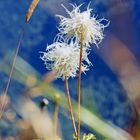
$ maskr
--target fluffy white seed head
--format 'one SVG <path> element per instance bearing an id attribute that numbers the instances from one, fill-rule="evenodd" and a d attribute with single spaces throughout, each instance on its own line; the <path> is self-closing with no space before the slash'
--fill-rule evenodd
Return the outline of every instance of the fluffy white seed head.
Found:
<path id="1" fill-rule="evenodd" d="M 81 38 L 82 38 L 85 45 L 88 46 L 89 46 L 90 42 L 92 45 L 92 43 L 96 44 L 97 47 L 100 42 L 101 42 L 104 37 L 103 32 L 104 28 L 108 26 L 109 24 L 109 23 L 105 18 L 97 20 L 96 17 L 91 15 L 92 9 L 87 8 L 87 10 L 82 12 L 80 10 L 81 4 L 80 6 L 76 6 L 72 5 L 74 10 L 70 11 L 65 7 L 62 5 L 65 9 L 69 16 L 70 17 L 65 17 L 61 15 L 56 15 L 60 18 L 60 22 L 59 31 L 60 31 L 62 36 L 66 35 L 67 36 L 75 36 L 80 42 Z M 106 25 L 101 22 L 106 21 Z"/>
<path id="2" fill-rule="evenodd" d="M 44 61 L 47 69 L 56 71 L 58 79 L 59 78 L 65 79 L 65 76 L 69 77 L 73 77 L 77 76 L 77 74 L 79 66 L 79 57 L 80 51 L 79 46 L 75 46 L 77 45 L 72 42 L 70 44 L 64 43 L 56 42 L 48 46 L 47 47 L 46 52 L 41 52 L 42 54 L 40 58 Z M 82 71 L 84 72 L 88 70 L 88 66 L 92 64 L 91 63 L 88 58 L 88 52 L 85 50 L 84 49 L 83 54 Z"/>

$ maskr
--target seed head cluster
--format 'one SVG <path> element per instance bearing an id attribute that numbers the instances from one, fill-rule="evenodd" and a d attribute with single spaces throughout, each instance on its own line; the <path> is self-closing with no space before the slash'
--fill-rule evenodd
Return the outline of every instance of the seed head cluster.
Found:
<path id="1" fill-rule="evenodd" d="M 81 67 L 82 65 L 82 72 L 85 72 L 84 73 L 89 70 L 89 65 L 90 67 L 91 63 L 88 58 L 89 53 L 90 49 L 90 44 L 95 44 L 97 47 L 104 37 L 103 32 L 104 28 L 108 26 L 108 21 L 105 26 L 102 22 L 103 20 L 107 21 L 108 20 L 103 19 L 97 20 L 94 15 L 93 17 L 91 14 L 92 10 L 88 7 L 86 11 L 81 12 L 80 9 L 81 5 L 78 6 L 72 5 L 73 9 L 70 12 L 66 7 L 62 5 L 66 11 L 68 13 L 69 17 L 65 17 L 61 15 L 56 15 L 60 18 L 60 22 L 58 30 L 61 32 L 56 36 L 56 42 L 48 46 L 45 52 L 41 52 L 41 56 L 40 57 L 44 62 L 48 70 L 52 70 L 56 71 L 57 75 L 57 78 L 61 78 L 64 79 L 67 75 L 68 79 L 70 77 L 76 77 L 78 72 L 79 65 L 80 49 L 80 43 L 82 39 L 82 41 L 84 46 L 88 46 L 83 48 L 82 62 Z"/>
<path id="2" fill-rule="evenodd" d="M 86 11 L 81 12 L 80 10 L 81 4 L 80 6 L 76 6 L 72 5 L 74 10 L 70 11 L 64 6 L 63 6 L 67 13 L 68 13 L 69 17 L 65 17 L 61 15 L 57 15 L 60 19 L 59 30 L 62 36 L 66 36 L 65 35 L 69 37 L 73 36 L 80 41 L 82 35 L 82 38 L 85 45 L 86 46 L 91 46 L 89 45 L 95 43 L 97 47 L 100 42 L 101 42 L 104 37 L 103 31 L 105 27 L 107 27 L 109 23 L 106 19 L 102 18 L 97 20 L 96 17 L 91 15 L 91 14 L 93 10 L 88 7 Z M 103 24 L 104 20 L 106 24 Z"/>
<path id="3" fill-rule="evenodd" d="M 65 76 L 69 77 L 73 77 L 77 76 L 77 74 L 79 66 L 79 56 L 80 50 L 78 46 L 72 42 L 70 44 L 64 43 L 62 43 L 56 42 L 48 46 L 46 52 L 41 52 L 42 54 L 40 58 L 44 61 L 47 69 L 56 71 L 58 79 L 59 78 L 65 79 Z M 89 66 L 91 65 L 91 64 L 88 58 L 88 54 L 85 50 L 83 53 L 83 59 L 82 68 L 83 72 L 87 71 Z"/>

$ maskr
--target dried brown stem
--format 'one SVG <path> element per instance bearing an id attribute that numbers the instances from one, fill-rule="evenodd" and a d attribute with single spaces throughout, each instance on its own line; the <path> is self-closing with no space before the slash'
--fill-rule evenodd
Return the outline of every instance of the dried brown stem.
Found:
<path id="1" fill-rule="evenodd" d="M 83 51 L 83 37 L 81 34 L 80 47 L 80 52 L 79 65 L 78 79 L 78 115 L 77 113 L 78 119 L 78 133 L 77 140 L 80 140 L 80 105 L 81 103 L 80 102 L 81 98 L 80 100 L 81 96 L 81 73 L 82 61 L 82 57 L 83 53 L 82 55 Z"/>
<path id="2" fill-rule="evenodd" d="M 57 140 L 57 131 L 58 117 L 58 108 L 59 110 L 58 104 L 59 103 L 55 102 L 54 107 L 54 140 Z"/>
<path id="3" fill-rule="evenodd" d="M 16 61 L 20 47 L 21 47 L 21 41 L 22 41 L 25 28 L 26 23 L 25 23 L 22 29 L 18 44 L 15 55 L 13 61 L 9 76 L 5 91 L 4 92 L 4 98 L 1 104 L 0 113 L 0 120 L 2 117 L 3 113 L 6 106 L 6 104 L 5 99 L 8 91 L 12 76 L 16 62 Z"/>
<path id="4" fill-rule="evenodd" d="M 74 118 L 72 107 L 70 94 L 69 91 L 68 79 L 66 75 L 65 78 L 66 93 L 68 98 L 68 103 L 70 111 L 70 114 L 71 118 L 74 131 L 76 137 L 77 135 L 77 131 Z"/>

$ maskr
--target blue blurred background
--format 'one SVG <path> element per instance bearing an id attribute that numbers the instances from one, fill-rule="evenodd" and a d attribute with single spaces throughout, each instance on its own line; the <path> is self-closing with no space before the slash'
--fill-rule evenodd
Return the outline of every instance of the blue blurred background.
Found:
<path id="1" fill-rule="evenodd" d="M 84 2 L 85 3 L 81 8 L 81 10 L 86 10 L 86 7 L 90 1 L 91 3 L 90 7 L 93 8 L 93 14 L 97 15 L 97 19 L 104 17 L 110 21 L 110 26 L 104 30 L 105 36 L 103 42 L 99 45 L 101 49 L 97 49 L 96 46 L 92 45 L 92 50 L 90 54 L 90 59 L 93 65 L 87 73 L 82 75 L 82 97 L 81 99 L 82 105 L 91 110 L 90 111 L 95 113 L 103 119 L 116 125 L 121 128 L 133 133 L 131 128 L 135 125 L 137 118 L 137 100 L 140 96 L 140 87 L 138 83 L 140 83 L 140 75 L 139 71 L 140 57 L 140 47 L 139 49 L 140 41 L 140 17 L 139 19 L 140 11 L 140 0 L 58 0 L 40 0 L 40 2 L 32 16 L 30 21 L 27 25 L 25 31 L 24 38 L 22 41 L 22 46 L 19 55 L 22 58 L 41 74 L 42 78 L 48 72 L 45 67 L 40 57 L 39 51 L 44 51 L 47 45 L 52 43 L 55 36 L 58 32 L 57 28 L 60 20 L 54 15 L 60 14 L 68 16 L 61 5 L 62 3 L 69 9 L 73 8 L 68 3 L 74 3 L 78 5 Z M 26 0 L 1 0 L 0 3 L 0 64 L 0 91 L 3 92 L 7 82 L 8 77 L 2 64 L 9 65 L 12 63 L 13 55 L 15 51 L 22 27 L 25 19 L 25 15 L 32 0 L 24 1 Z M 26 86 L 14 80 L 12 80 L 8 93 L 12 104 L 16 104 L 16 102 L 20 97 L 26 88 Z M 77 79 L 70 79 L 70 90 L 73 98 L 77 100 Z M 11 123 L 11 125 L 0 130 L 0 135 L 15 135 L 16 129 L 12 133 L 11 128 L 15 125 Z M 53 85 L 65 93 L 64 81 L 58 80 L 53 81 Z M 64 139 L 69 140 L 70 135 L 66 135 L 63 131 L 71 131 L 71 124 L 62 127 L 62 135 Z M 60 123 L 68 122 L 68 120 L 63 113 L 59 113 Z M 43 96 L 41 96 L 35 99 L 37 103 L 42 100 Z M 83 132 L 89 132 L 90 130 L 83 126 L 82 127 Z M 47 108 L 51 112 L 53 111 L 51 107 Z M 8 74 L 9 69 L 6 69 Z"/>

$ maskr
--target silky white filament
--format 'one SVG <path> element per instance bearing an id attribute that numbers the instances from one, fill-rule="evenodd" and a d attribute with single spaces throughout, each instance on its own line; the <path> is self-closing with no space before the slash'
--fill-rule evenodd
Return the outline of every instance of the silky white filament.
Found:
<path id="1" fill-rule="evenodd" d="M 72 42 L 70 44 L 64 43 L 56 42 L 48 46 L 47 47 L 46 52 L 41 52 L 41 54 L 42 54 L 40 58 L 44 61 L 47 69 L 56 71 L 58 79 L 59 78 L 65 79 L 65 76 L 69 77 L 73 77 L 77 76 L 77 74 L 79 66 L 79 56 L 80 50 L 78 45 Z M 91 65 L 91 63 L 88 58 L 88 54 L 87 50 L 84 50 L 83 52 L 83 56 L 82 71 L 84 72 L 88 70 L 89 65 Z"/>
<path id="2" fill-rule="evenodd" d="M 78 6 L 72 5 L 74 10 L 70 11 L 63 5 L 62 5 L 66 11 L 68 13 L 69 17 L 65 17 L 61 15 L 57 15 L 60 19 L 60 25 L 58 29 L 60 29 L 59 30 L 63 37 L 64 35 L 71 38 L 73 36 L 80 40 L 82 34 L 84 44 L 87 46 L 91 46 L 89 45 L 93 43 L 98 47 L 98 45 L 102 40 L 104 37 L 103 31 L 105 27 L 107 27 L 109 24 L 108 20 L 107 20 L 103 18 L 98 20 L 93 14 L 93 16 L 91 15 L 92 9 L 88 8 L 90 7 L 88 6 L 86 11 L 81 12 L 80 9 L 81 5 Z M 103 24 L 104 20 L 106 24 Z"/>

